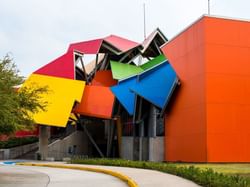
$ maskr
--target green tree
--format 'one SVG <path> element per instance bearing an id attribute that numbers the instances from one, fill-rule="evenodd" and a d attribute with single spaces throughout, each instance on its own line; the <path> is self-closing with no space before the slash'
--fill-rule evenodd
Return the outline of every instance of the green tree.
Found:
<path id="1" fill-rule="evenodd" d="M 16 87 L 24 82 L 24 77 L 20 76 L 17 68 L 15 64 L 11 58 L 7 54 L 0 62 L 0 134 L 9 134 L 13 133 L 18 130 L 23 129 L 34 129 L 34 121 L 31 115 L 45 109 L 47 102 L 40 102 L 41 94 L 47 92 L 47 87 L 39 87 L 35 86 L 31 89 L 23 88 L 18 91 Z"/>

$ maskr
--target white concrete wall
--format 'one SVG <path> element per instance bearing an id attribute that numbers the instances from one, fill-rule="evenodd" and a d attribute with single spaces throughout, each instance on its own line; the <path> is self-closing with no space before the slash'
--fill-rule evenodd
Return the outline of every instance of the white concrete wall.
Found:
<path id="1" fill-rule="evenodd" d="M 133 150 L 134 138 L 132 137 L 124 136 L 122 137 L 121 150 L 121 158 L 131 160 L 133 160 Z"/>
<path id="2" fill-rule="evenodd" d="M 29 144 L 25 145 L 12 148 L 6 149 L 0 149 L 0 159 L 13 159 L 18 157 L 24 154 L 34 150 L 38 148 L 38 143 L 31 143 L 33 144 Z"/>
<path id="3" fill-rule="evenodd" d="M 156 162 L 160 162 L 164 161 L 164 137 L 152 137 L 148 138 L 144 137 L 142 141 L 142 160 L 147 160 Z M 139 158 L 139 139 L 137 136 L 134 142 L 134 138 L 132 137 L 123 136 L 122 138 L 121 153 L 121 158 L 131 160 L 138 160 Z"/>
<path id="4" fill-rule="evenodd" d="M 150 137 L 149 140 L 149 161 L 160 162 L 164 161 L 164 137 Z"/>
<path id="5" fill-rule="evenodd" d="M 85 134 L 81 131 L 76 131 L 73 133 L 61 140 L 57 140 L 49 145 L 48 148 L 48 157 L 54 157 L 55 160 L 61 160 L 65 157 L 70 157 L 73 155 L 87 155 L 88 149 L 88 140 Z M 68 151 L 71 150 L 71 153 Z"/>

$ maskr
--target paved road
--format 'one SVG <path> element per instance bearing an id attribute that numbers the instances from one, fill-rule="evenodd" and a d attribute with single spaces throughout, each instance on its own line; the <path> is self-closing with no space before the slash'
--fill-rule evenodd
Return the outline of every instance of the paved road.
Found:
<path id="1" fill-rule="evenodd" d="M 0 165 L 0 187 L 82 187 L 80 186 L 89 187 L 128 187 L 125 183 L 114 177 L 104 174 L 77 170 L 53 168 L 29 166 L 12 166 Z"/>

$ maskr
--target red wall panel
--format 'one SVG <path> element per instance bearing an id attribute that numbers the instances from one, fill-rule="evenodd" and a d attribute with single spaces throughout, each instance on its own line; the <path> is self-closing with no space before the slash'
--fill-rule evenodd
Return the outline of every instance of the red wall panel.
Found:
<path id="1" fill-rule="evenodd" d="M 71 79 L 75 79 L 75 67 L 74 56 L 73 51 L 70 51 L 65 54 L 61 56 L 49 63 L 39 69 L 34 72 L 34 74 L 46 75 L 49 76 L 66 78 Z"/>

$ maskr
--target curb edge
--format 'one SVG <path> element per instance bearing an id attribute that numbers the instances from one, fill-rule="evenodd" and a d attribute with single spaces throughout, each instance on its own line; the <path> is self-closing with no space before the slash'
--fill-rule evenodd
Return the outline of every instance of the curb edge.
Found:
<path id="1" fill-rule="evenodd" d="M 16 163 L 16 165 L 29 166 L 37 166 L 44 167 L 61 168 L 70 169 L 83 170 L 93 172 L 102 173 L 113 176 L 121 180 L 126 183 L 129 187 L 138 187 L 138 186 L 134 180 L 133 180 L 129 177 L 121 173 L 115 171 L 99 168 L 94 168 L 82 166 L 76 165 L 75 166 L 73 165 L 53 164 L 37 163 Z"/>

